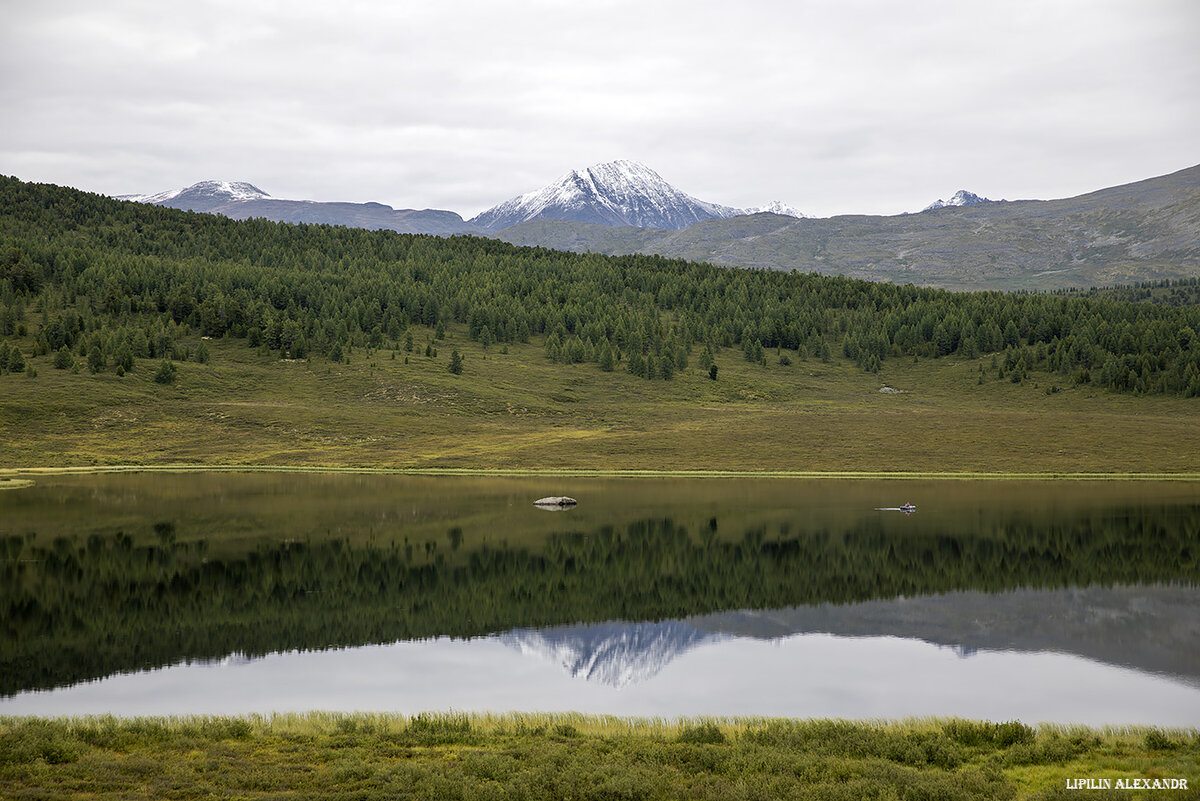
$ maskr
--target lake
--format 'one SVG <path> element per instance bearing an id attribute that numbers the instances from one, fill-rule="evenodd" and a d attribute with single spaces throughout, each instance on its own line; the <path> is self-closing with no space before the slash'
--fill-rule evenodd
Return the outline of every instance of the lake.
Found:
<path id="1" fill-rule="evenodd" d="M 1200 721 L 1200 485 L 1183 482 L 887 481 L 767 479 L 499 478 L 267 473 L 132 473 L 37 478 L 33 487 L 0 492 L 3 634 L 0 643 L 0 714 L 234 714 L 300 710 L 461 711 L 556 710 L 662 717 L 701 715 L 878 718 L 933 715 L 1059 723 L 1193 725 Z M 537 510 L 531 502 L 546 495 L 572 495 L 580 505 L 566 511 Z M 908 501 L 918 508 L 912 515 L 889 509 Z"/>

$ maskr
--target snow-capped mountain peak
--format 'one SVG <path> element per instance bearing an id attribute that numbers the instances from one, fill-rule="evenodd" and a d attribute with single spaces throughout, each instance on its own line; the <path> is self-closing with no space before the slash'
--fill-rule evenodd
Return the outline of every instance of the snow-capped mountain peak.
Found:
<path id="1" fill-rule="evenodd" d="M 811 219 L 811 215 L 806 214 L 792 206 L 776 200 L 764 205 L 745 209 L 742 211 L 746 214 L 768 213 L 804 219 Z"/>
<path id="2" fill-rule="evenodd" d="M 573 170 L 547 186 L 513 198 L 478 215 L 471 222 L 487 229 L 496 230 L 537 218 L 594 223 L 609 226 L 631 226 L 670 229 L 680 229 L 704 220 L 737 216 L 742 210 L 698 200 L 676 189 L 650 168 L 633 161 L 618 160 L 593 165 L 583 170 Z"/>
<path id="3" fill-rule="evenodd" d="M 939 199 L 925 208 L 924 211 L 934 210 L 949 207 L 962 207 L 974 205 L 987 202 L 991 202 L 988 198 L 982 197 L 966 190 L 959 190 L 947 201 Z"/>

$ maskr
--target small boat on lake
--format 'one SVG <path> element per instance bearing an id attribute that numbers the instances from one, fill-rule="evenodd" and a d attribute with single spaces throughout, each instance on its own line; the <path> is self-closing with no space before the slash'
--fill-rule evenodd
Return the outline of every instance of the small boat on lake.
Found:
<path id="1" fill-rule="evenodd" d="M 910 513 L 916 510 L 916 506 L 909 502 L 905 502 L 901 507 L 898 507 L 900 511 Z"/>

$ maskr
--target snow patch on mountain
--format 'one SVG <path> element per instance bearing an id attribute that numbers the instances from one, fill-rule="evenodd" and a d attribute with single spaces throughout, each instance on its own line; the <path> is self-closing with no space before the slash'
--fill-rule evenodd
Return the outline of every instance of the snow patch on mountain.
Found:
<path id="1" fill-rule="evenodd" d="M 728 635 L 702 631 L 681 621 L 668 621 L 657 623 L 611 623 L 552 627 L 538 630 L 522 629 L 499 635 L 500 641 L 520 651 L 561 665 L 572 676 L 619 688 L 651 679 L 674 659 L 703 644 L 728 639 Z"/>
<path id="2" fill-rule="evenodd" d="M 923 211 L 927 211 L 950 207 L 962 207 L 974 205 L 981 203 L 991 202 L 988 198 L 982 197 L 966 190 L 959 190 L 948 201 L 939 199 L 925 208 Z"/>
<path id="3" fill-rule="evenodd" d="M 681 229 L 700 221 L 738 216 L 742 210 L 696 199 L 674 188 L 653 170 L 637 162 L 619 160 L 593 165 L 583 170 L 573 170 L 556 181 L 540 189 L 517 196 L 476 216 L 470 222 L 493 231 L 537 218 L 593 223 L 610 226 L 630 226 L 665 229 Z"/>

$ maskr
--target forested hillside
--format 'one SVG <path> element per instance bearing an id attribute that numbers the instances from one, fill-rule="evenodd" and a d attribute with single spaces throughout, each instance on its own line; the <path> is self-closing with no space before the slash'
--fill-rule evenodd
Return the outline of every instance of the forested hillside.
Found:
<path id="1" fill-rule="evenodd" d="M 230 337 L 285 357 L 342 360 L 350 348 L 415 348 L 410 326 L 460 326 L 469 338 L 484 345 L 539 341 L 553 362 L 593 363 L 598 370 L 624 370 L 652 380 L 671 379 L 680 368 L 709 366 L 720 349 L 733 347 L 749 362 L 769 359 L 847 357 L 864 370 L 877 371 L 888 359 L 997 354 L 991 376 L 1019 382 L 1035 372 L 1050 373 L 1063 383 L 1091 384 L 1124 392 L 1200 395 L 1200 314 L 1196 306 L 1120 301 L 1104 295 L 962 293 L 803 274 L 732 269 L 649 256 L 604 257 L 526 248 L 474 237 L 437 238 L 389 232 L 229 219 L 115 200 L 66 188 L 0 178 L 0 365 L 18 372 L 30 356 L 53 356 L 56 367 L 84 363 L 93 371 L 132 369 L 137 358 L 208 358 L 206 345 L 181 349 L 183 336 Z"/>

